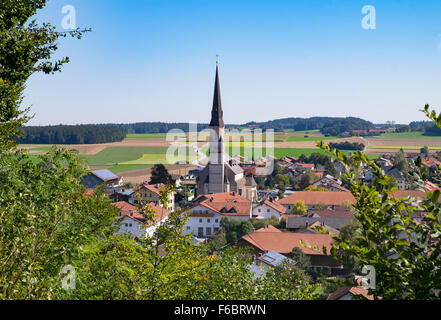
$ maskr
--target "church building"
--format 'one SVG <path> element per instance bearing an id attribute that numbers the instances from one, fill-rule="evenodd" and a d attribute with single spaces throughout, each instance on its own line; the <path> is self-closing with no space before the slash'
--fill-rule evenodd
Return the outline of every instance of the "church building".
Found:
<path id="1" fill-rule="evenodd" d="M 209 160 L 208 164 L 200 174 L 197 189 L 197 195 L 213 194 L 229 192 L 235 192 L 253 202 L 257 202 L 257 185 L 252 175 L 248 176 L 244 176 L 244 170 L 240 167 L 238 162 L 225 153 L 225 127 L 223 119 L 223 113 L 221 101 L 218 62 L 216 68 L 214 95 L 210 125 Z"/>

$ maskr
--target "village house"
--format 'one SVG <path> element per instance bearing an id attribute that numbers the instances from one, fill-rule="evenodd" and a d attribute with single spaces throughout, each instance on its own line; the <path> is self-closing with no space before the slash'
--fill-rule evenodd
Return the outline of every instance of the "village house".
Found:
<path id="1" fill-rule="evenodd" d="M 134 189 L 137 192 L 133 196 L 133 204 L 139 204 L 141 200 L 148 203 L 152 202 L 156 205 L 162 207 L 163 205 L 160 200 L 160 191 L 166 186 L 162 184 L 157 184 L 151 185 L 144 182 L 142 185 Z M 169 192 L 166 208 L 169 211 L 174 211 L 175 207 L 174 198 L 174 192 Z"/>
<path id="2" fill-rule="evenodd" d="M 330 175 L 327 175 L 322 178 L 312 183 L 313 186 L 322 187 L 328 189 L 328 191 L 337 192 L 349 192 L 349 190 L 341 186 L 342 182 L 338 179 Z"/>
<path id="3" fill-rule="evenodd" d="M 394 177 L 397 182 L 397 186 L 399 190 L 405 190 L 408 188 L 409 184 L 407 183 L 405 175 L 396 167 L 394 166 L 392 167 L 388 167 L 385 169 L 385 173 L 386 175 Z"/>
<path id="4" fill-rule="evenodd" d="M 110 197 L 113 201 L 114 202 L 118 202 L 123 201 L 127 202 L 131 204 L 134 204 L 134 199 L 135 191 L 132 189 L 119 188 L 115 188 L 110 196 Z"/>
<path id="5" fill-rule="evenodd" d="M 299 201 L 303 201 L 306 205 L 309 210 L 314 210 L 318 207 L 323 207 L 331 209 L 336 209 L 342 207 L 344 207 L 348 204 L 354 205 L 356 201 L 351 192 L 342 192 L 320 191 L 300 191 L 294 193 L 289 196 L 284 198 L 277 201 L 278 204 L 283 205 L 286 209 L 286 213 L 291 213 L 291 208 L 292 210 L 294 204 Z"/>
<path id="6" fill-rule="evenodd" d="M 226 193 L 221 193 L 198 196 L 194 201 L 193 205 L 189 210 L 188 220 L 184 228 L 184 234 L 192 233 L 199 238 L 206 238 L 210 237 L 220 229 L 220 220 L 224 217 L 241 220 L 249 220 L 252 216 L 252 202 L 235 192 L 228 192 Z"/>
<path id="7" fill-rule="evenodd" d="M 441 165 L 441 162 L 436 159 L 432 157 L 427 157 L 429 158 L 422 158 L 421 160 L 421 164 L 423 167 L 430 168 L 436 168 Z"/>
<path id="8" fill-rule="evenodd" d="M 262 276 L 271 269 L 273 269 L 280 265 L 285 261 L 289 263 L 295 263 L 293 260 L 275 251 L 270 251 L 255 258 L 254 262 L 250 267 L 251 271 L 255 273 L 255 277 L 259 277 Z"/>
<path id="9" fill-rule="evenodd" d="M 317 271 L 325 269 L 332 271 L 335 269 L 342 269 L 342 264 L 329 255 L 323 252 L 324 247 L 329 254 L 334 239 L 327 234 L 316 233 L 314 234 L 300 233 L 284 232 L 270 225 L 244 236 L 236 242 L 237 247 L 252 247 L 254 255 L 258 256 L 273 251 L 283 255 L 290 254 L 294 248 L 298 248 L 310 258 L 312 268 Z"/>
<path id="10" fill-rule="evenodd" d="M 318 211 L 311 211 L 304 215 L 286 215 L 286 228 L 289 230 L 295 230 L 309 227 L 310 226 L 317 222 L 322 223 L 338 230 L 343 226 L 349 223 L 354 219 L 354 215 L 350 209 L 346 208 L 340 208 L 335 210 L 331 210 L 327 209 Z"/>
<path id="11" fill-rule="evenodd" d="M 118 217 L 120 224 L 120 228 L 116 234 L 124 234 L 133 236 L 139 239 L 149 236 L 149 237 L 153 235 L 157 227 L 162 223 L 166 221 L 170 212 L 167 210 L 153 203 L 149 203 L 148 206 L 153 210 L 154 214 L 154 221 L 147 221 L 144 215 L 138 212 L 138 208 L 124 201 L 112 203 L 112 205 L 121 210 Z"/>
<path id="12" fill-rule="evenodd" d="M 253 218 L 268 219 L 272 219 L 270 218 L 274 217 L 279 221 L 286 210 L 285 207 L 277 203 L 271 198 L 269 198 L 258 204 L 253 208 L 252 214 Z"/>
<path id="13" fill-rule="evenodd" d="M 373 300 L 374 298 L 373 296 L 368 294 L 368 290 L 359 285 L 360 286 L 345 286 L 341 287 L 327 297 L 327 300 L 358 300 L 359 298 L 369 300 Z"/>
<path id="14" fill-rule="evenodd" d="M 295 170 L 299 170 L 307 171 L 314 170 L 315 167 L 313 163 L 296 163 L 291 166 L 288 168 Z"/>
<path id="15" fill-rule="evenodd" d="M 123 178 L 106 169 L 102 169 L 104 170 L 99 170 L 93 171 L 83 178 L 81 182 L 87 189 L 93 189 L 99 186 L 104 185 L 105 191 L 110 191 L 111 189 L 120 187 L 123 183 Z"/>

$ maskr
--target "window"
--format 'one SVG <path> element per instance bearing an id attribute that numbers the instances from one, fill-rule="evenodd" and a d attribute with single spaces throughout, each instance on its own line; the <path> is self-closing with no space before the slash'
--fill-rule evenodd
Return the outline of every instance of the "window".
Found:
<path id="1" fill-rule="evenodd" d="M 268 214 L 270 211 L 270 209 L 267 209 Z"/>
<path id="2" fill-rule="evenodd" d="M 202 219 L 199 219 L 199 222 L 202 223 L 203 222 Z"/>
<path id="3" fill-rule="evenodd" d="M 210 223 L 210 219 L 207 219 L 207 222 Z"/>
<path id="4" fill-rule="evenodd" d="M 189 225 L 188 227 L 187 225 L 186 230 L 190 230 L 191 229 Z"/>
<path id="5" fill-rule="evenodd" d="M 209 236 L 211 235 L 211 228 L 206 228 L 206 235 Z"/>
<path id="6" fill-rule="evenodd" d="M 259 214 L 261 211 L 260 207 L 258 210 Z"/>
<path id="7" fill-rule="evenodd" d="M 131 224 L 130 222 L 129 227 L 132 227 L 132 223 Z"/>
<path id="8" fill-rule="evenodd" d="M 215 219 L 215 222 L 218 223 L 218 219 Z"/>

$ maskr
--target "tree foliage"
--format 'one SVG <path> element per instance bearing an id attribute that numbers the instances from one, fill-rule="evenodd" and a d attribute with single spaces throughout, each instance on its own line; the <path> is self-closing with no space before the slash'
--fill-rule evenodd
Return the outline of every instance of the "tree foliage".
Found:
<path id="1" fill-rule="evenodd" d="M 69 58 L 65 57 L 55 61 L 51 59 L 58 46 L 59 39 L 69 35 L 80 39 L 85 31 L 79 29 L 68 32 L 59 32 L 50 23 L 37 24 L 36 20 L 28 20 L 46 5 L 47 0 L 3 0 L 0 9 L 0 150 L 6 150 L 15 145 L 15 138 L 20 135 L 20 129 L 30 118 L 28 108 L 21 109 L 25 84 L 29 77 L 36 72 L 42 72 L 50 74 L 61 70 L 63 64 L 69 62 Z"/>
<path id="2" fill-rule="evenodd" d="M 335 237 L 337 245 L 333 246 L 331 252 L 334 256 L 339 258 L 348 253 L 362 265 L 370 265 L 375 268 L 376 276 L 376 287 L 368 291 L 377 299 L 438 299 L 437 290 L 441 288 L 441 265 L 440 260 L 441 244 L 439 240 L 441 233 L 441 218 L 439 201 L 440 191 L 427 192 L 426 198 L 420 200 L 412 198 L 397 199 L 392 196 L 393 188 L 390 187 L 389 178 L 374 161 L 369 161 L 363 153 L 356 152 L 351 163 L 348 157 L 336 149 L 324 145 L 322 141 L 319 146 L 338 157 L 346 168 L 346 175 L 350 182 L 350 188 L 357 202 L 354 206 L 356 219 L 360 225 L 358 236 L 354 239 L 344 239 L 342 235 Z M 372 170 L 375 176 L 374 184 L 370 185 L 365 184 L 359 175 L 360 169 L 350 167 L 363 162 L 368 170 Z M 421 158 L 415 162 L 413 174 L 421 186 L 425 180 L 425 173 L 421 166 Z M 437 125 L 441 125 L 441 115 L 437 116 L 435 112 L 429 112 L 427 105 L 425 110 Z M 415 219 L 415 212 L 425 212 L 423 221 L 419 224 Z"/>

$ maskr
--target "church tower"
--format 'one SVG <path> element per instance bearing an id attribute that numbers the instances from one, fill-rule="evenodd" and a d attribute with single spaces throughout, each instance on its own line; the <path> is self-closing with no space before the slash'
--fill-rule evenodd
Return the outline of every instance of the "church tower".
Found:
<path id="1" fill-rule="evenodd" d="M 224 139 L 224 133 L 225 127 L 223 119 L 223 113 L 221 101 L 220 86 L 219 78 L 218 61 L 216 64 L 216 71 L 214 93 L 213 104 L 211 114 L 211 120 L 209 125 L 210 131 L 210 141 L 209 148 L 210 152 L 208 168 L 209 175 L 208 176 L 208 193 L 221 193 L 225 191 L 224 185 L 225 181 L 224 162 L 225 162 Z"/>
<path id="2" fill-rule="evenodd" d="M 197 186 L 197 195 L 215 194 L 229 192 L 234 192 L 246 198 L 251 201 L 257 201 L 257 185 L 252 176 L 244 176 L 244 170 L 240 167 L 240 163 L 231 158 L 226 154 L 224 149 L 225 141 L 225 125 L 223 119 L 223 113 L 221 101 L 220 85 L 219 76 L 218 63 L 216 63 L 216 71 L 214 93 L 213 104 L 211 114 L 211 120 L 209 126 L 210 130 L 209 157 L 209 161 L 207 165 L 199 174 Z"/>

